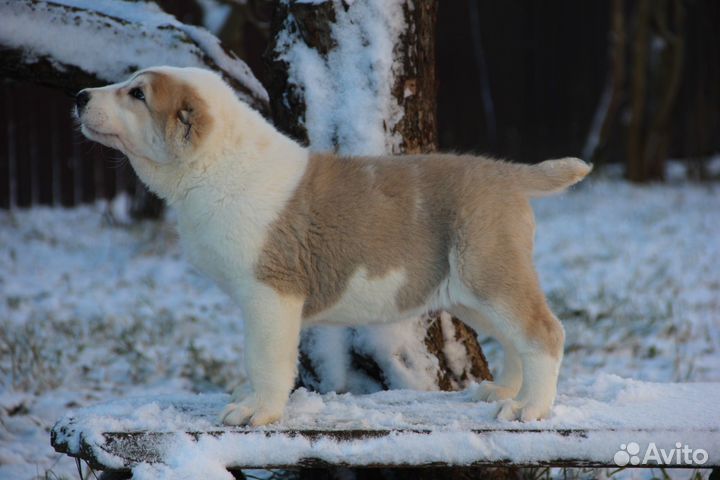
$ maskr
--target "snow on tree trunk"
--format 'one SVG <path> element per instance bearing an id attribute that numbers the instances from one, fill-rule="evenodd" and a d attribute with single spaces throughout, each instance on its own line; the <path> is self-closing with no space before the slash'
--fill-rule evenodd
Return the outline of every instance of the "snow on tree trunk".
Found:
<path id="1" fill-rule="evenodd" d="M 218 39 L 204 29 L 184 24 L 161 10 L 153 3 L 124 1 L 104 2 L 93 0 L 0 0 L 0 72 L 4 77 L 30 81 L 58 88 L 73 93 L 82 88 L 120 81 L 138 69 L 158 65 L 191 66 L 208 68 L 221 74 L 243 100 L 264 114 L 268 111 L 268 94 L 244 62 L 223 48 Z"/>
<path id="2" fill-rule="evenodd" d="M 385 0 L 298 2 L 283 0 L 278 5 L 273 27 L 273 39 L 268 51 L 271 104 L 276 125 L 300 141 L 308 143 L 313 151 L 334 151 L 346 155 L 372 155 L 428 152 L 436 148 L 436 90 L 434 44 L 435 21 L 437 5 L 434 1 Z M 464 387 L 469 382 L 492 378 L 473 330 L 445 313 L 436 313 L 396 324 L 349 329 L 338 327 L 316 327 L 305 332 L 301 344 L 299 384 L 320 391 L 348 391 L 362 393 L 391 388 L 406 388 L 428 390 L 450 390 Z"/>

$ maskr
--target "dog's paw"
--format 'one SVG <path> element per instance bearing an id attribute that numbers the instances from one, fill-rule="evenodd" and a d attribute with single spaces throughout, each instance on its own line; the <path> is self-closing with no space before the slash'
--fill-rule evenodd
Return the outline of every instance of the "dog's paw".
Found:
<path id="1" fill-rule="evenodd" d="M 505 400 L 502 403 L 496 415 L 498 419 L 509 421 L 519 420 L 525 422 L 541 420 L 549 417 L 551 410 L 552 404 L 542 405 L 530 401 L 514 400 Z"/>
<path id="2" fill-rule="evenodd" d="M 519 388 L 518 389 L 497 384 L 493 382 L 484 381 L 478 385 L 476 390 L 473 394 L 474 398 L 479 401 L 494 402 L 502 400 L 512 399 L 517 395 Z"/>
<path id="3" fill-rule="evenodd" d="M 220 421 L 225 425 L 234 426 L 246 425 L 257 426 L 265 425 L 277 421 L 282 417 L 284 408 L 282 406 L 264 405 L 259 405 L 254 395 L 252 395 L 239 402 L 232 402 L 227 404 L 219 416 Z"/>

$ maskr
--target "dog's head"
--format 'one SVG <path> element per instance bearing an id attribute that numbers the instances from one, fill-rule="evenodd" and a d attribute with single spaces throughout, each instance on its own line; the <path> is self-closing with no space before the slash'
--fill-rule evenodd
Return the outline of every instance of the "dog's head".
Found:
<path id="1" fill-rule="evenodd" d="M 136 171 L 147 184 L 155 190 L 152 177 L 157 177 L 160 171 L 167 172 L 188 168 L 188 164 L 204 154 L 223 127 L 214 122 L 210 112 L 223 111 L 228 102 L 236 102 L 235 95 L 220 77 L 210 71 L 193 68 L 155 67 L 137 72 L 126 81 L 103 87 L 81 90 L 76 97 L 76 114 L 81 126 L 82 133 L 88 138 L 120 151 L 127 155 Z"/>

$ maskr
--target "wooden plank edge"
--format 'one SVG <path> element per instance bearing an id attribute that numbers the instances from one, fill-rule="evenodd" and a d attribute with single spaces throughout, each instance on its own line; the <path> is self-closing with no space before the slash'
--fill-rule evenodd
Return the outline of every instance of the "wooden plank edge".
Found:
<path id="1" fill-rule="evenodd" d="M 80 434 L 80 452 L 71 452 L 67 444 L 59 441 L 54 429 L 51 435 L 51 443 L 57 452 L 86 461 L 93 469 L 126 472 L 135 464 L 146 461 L 161 462 L 160 454 L 153 452 L 152 446 L 162 443 L 164 437 L 174 436 L 178 432 L 108 432 L 103 434 L 106 441 L 105 445 L 95 445 L 89 442 L 84 435 Z M 361 464 L 345 462 L 330 462 L 317 458 L 302 458 L 295 464 L 234 465 L 227 469 L 234 470 L 259 468 L 266 469 L 326 468 L 331 467 L 382 468 L 493 467 L 566 467 L 589 468 L 621 468 L 613 463 L 584 460 L 558 459 L 527 462 L 515 462 L 509 459 L 491 460 L 482 460 L 466 464 L 435 462 L 419 464 L 404 463 L 390 464 Z M 206 435 L 219 436 L 226 434 L 254 434 L 263 433 L 266 438 L 276 435 L 300 436 L 312 441 L 327 438 L 340 442 L 384 437 L 393 434 L 430 434 L 436 431 L 423 429 L 412 430 L 254 430 L 237 429 L 197 432 L 183 432 L 197 439 Z M 630 435 L 634 432 L 653 432 L 647 429 L 474 429 L 466 431 L 475 434 L 500 433 L 546 433 L 583 438 L 587 438 L 589 433 L 614 432 Z M 122 460 L 125 464 L 124 468 L 109 467 L 96 457 L 94 448 L 99 448 L 108 454 Z M 720 465 L 706 464 L 701 466 L 693 465 L 660 465 L 648 464 L 625 468 L 699 468 L 706 469 L 719 468 Z M 123 444 L 139 445 L 145 455 L 141 458 L 124 449 Z M 720 433 L 720 429 L 710 428 L 697 431 L 699 433 Z M 661 430 L 661 433 L 688 432 L 682 429 Z"/>

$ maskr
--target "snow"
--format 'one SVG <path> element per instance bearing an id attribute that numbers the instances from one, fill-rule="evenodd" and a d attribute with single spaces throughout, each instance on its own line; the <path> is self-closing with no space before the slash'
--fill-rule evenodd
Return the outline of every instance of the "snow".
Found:
<path id="1" fill-rule="evenodd" d="M 242 324 L 232 303 L 209 282 L 190 269 L 180 255 L 173 226 L 166 224 L 113 225 L 112 206 L 99 205 L 69 210 L 38 208 L 30 211 L 0 212 L 0 457 L 5 459 L 0 466 L 0 478 L 32 478 L 48 469 L 72 475 L 72 463 L 61 462 L 48 446 L 48 428 L 69 408 L 123 395 L 193 391 L 218 391 L 241 383 L 244 375 L 238 359 L 242 358 Z"/>
<path id="2" fill-rule="evenodd" d="M 252 467 L 294 465 L 307 458 L 354 465 L 391 464 L 415 465 L 436 462 L 463 465 L 479 462 L 507 461 L 530 464 L 549 460 L 571 460 L 610 464 L 623 443 L 655 444 L 659 449 L 672 450 L 677 442 L 708 452 L 708 464 L 720 463 L 720 383 L 656 384 L 625 379 L 609 374 L 574 379 L 558 400 L 551 419 L 541 422 L 499 422 L 493 419 L 498 405 L 473 401 L 474 386 L 463 392 L 426 392 L 395 390 L 360 396 L 332 393 L 321 395 L 301 389 L 293 393 L 284 420 L 273 426 L 256 429 L 240 429 L 218 425 L 214 415 L 228 399 L 228 395 L 175 396 L 119 400 L 68 414 L 54 427 L 60 442 L 71 445 L 71 451 L 78 453 L 81 441 L 102 456 L 114 455 L 112 450 L 100 448 L 105 444 L 102 432 L 135 432 L 151 428 L 171 435 L 151 445 L 165 460 L 161 466 L 131 464 L 136 478 L 177 478 L 188 471 L 209 472 L 205 479 L 226 478 L 225 466 Z M 343 430 L 370 430 L 387 434 L 351 440 L 334 438 L 331 433 Z M 198 439 L 183 432 L 212 431 L 213 435 Z M 330 432 L 315 438 L 294 434 L 301 431 Z M 105 459 L 118 467 L 123 465 L 123 459 L 114 457 Z"/>
<path id="3" fill-rule="evenodd" d="M 302 90 L 306 103 L 305 123 L 312 149 L 319 151 L 337 151 L 342 154 L 375 155 L 391 152 L 399 153 L 401 137 L 390 133 L 403 115 L 403 110 L 390 91 L 401 66 L 394 61 L 393 50 L 406 26 L 402 9 L 405 2 L 401 0 L 369 0 L 362 2 L 345 2 L 333 0 L 336 21 L 331 27 L 331 37 L 336 46 L 325 56 L 306 45 L 291 15 L 285 20 L 287 24 L 278 37 L 276 50 L 289 65 L 289 82 Z M 313 1 L 301 3 L 324 3 Z"/>
<path id="4" fill-rule="evenodd" d="M 142 395 L 205 393 L 227 392 L 243 382 L 241 317 L 228 298 L 207 280 L 195 273 L 181 256 L 171 215 L 165 222 L 122 225 L 113 220 L 114 205 L 98 205 L 67 210 L 42 208 L 0 213 L 0 478 L 29 479 L 46 475 L 76 477 L 73 460 L 51 451 L 47 432 L 67 411 L 110 400 Z M 682 415 L 712 425 L 720 417 L 705 407 L 710 402 L 720 403 L 715 386 L 705 387 L 686 382 L 720 382 L 720 185 L 676 181 L 668 185 L 633 186 L 615 179 L 600 179 L 583 184 L 566 195 L 535 201 L 537 220 L 536 265 L 552 306 L 567 330 L 566 352 L 560 377 L 559 398 L 552 421 L 573 424 L 607 419 L 619 405 L 666 426 L 675 415 L 648 417 L 643 407 L 666 394 L 696 396 Z M 362 397 L 324 396 L 296 392 L 292 405 L 298 420 L 323 417 L 349 397 L 357 404 L 411 394 L 406 391 Z M 340 350 L 337 338 L 346 334 L 336 331 L 321 341 L 328 346 L 327 369 L 345 361 L 334 356 Z M 415 398 L 439 407 L 448 399 L 462 403 L 464 397 L 431 392 Z M 474 421 L 487 421 L 491 405 L 478 404 L 465 411 Z M 498 366 L 499 356 L 494 342 L 482 341 L 492 369 Z M 390 409 L 368 420 L 390 422 Z M 650 385 L 641 382 L 684 382 L 678 386 Z M 597 416 L 587 416 L 592 405 L 598 406 Z M 336 382 L 354 383 L 341 376 Z M 370 392 L 378 386 L 365 385 Z"/>
<path id="5" fill-rule="evenodd" d="M 443 352 L 448 363 L 448 367 L 452 373 L 459 377 L 462 375 L 466 367 L 469 363 L 467 356 L 467 351 L 461 343 L 456 340 L 455 328 L 452 322 L 452 318 L 450 314 L 446 312 L 442 312 L 440 318 L 442 332 L 444 341 Z"/>
<path id="6" fill-rule="evenodd" d="M 184 24 L 161 10 L 155 3 L 117 0 L 54 0 L 50 2 L 8 2 L 0 7 L 0 44 L 24 49 L 29 60 L 46 56 L 64 65 L 74 65 L 109 82 L 124 80 L 129 74 L 138 69 L 159 65 L 206 67 L 205 56 L 247 88 L 253 98 L 267 102 L 268 94 L 244 62 L 223 50 L 218 39 L 205 29 Z"/>
<path id="7" fill-rule="evenodd" d="M 364 378 L 354 378 L 351 383 L 348 377 L 354 372 L 350 368 L 350 352 L 347 347 L 348 341 L 348 336 L 352 335 L 352 331 L 342 327 L 328 326 L 330 327 L 308 329 L 303 335 L 304 349 L 311 352 L 313 365 L 318 378 L 303 378 L 304 384 L 320 392 L 346 392 L 350 390 L 349 383 L 353 385 L 352 391 L 370 392 L 378 390 L 376 385 L 364 386 Z"/>
<path id="8" fill-rule="evenodd" d="M 604 373 L 597 375 L 584 375 L 569 380 L 560 394 L 550 419 L 532 422 L 498 421 L 494 417 L 498 404 L 474 401 L 473 397 L 479 385 L 475 384 L 461 392 L 427 392 L 412 390 L 391 390 L 362 395 L 329 393 L 320 394 L 301 388 L 292 393 L 284 419 L 269 426 L 239 428 L 222 425 L 217 419 L 217 413 L 231 397 L 225 393 L 163 395 L 128 397 L 67 412 L 53 429 L 57 431 L 64 427 L 69 433 L 60 441 L 69 443 L 75 451 L 80 442 L 79 433 L 94 435 L 97 440 L 101 432 L 135 432 L 149 430 L 157 432 L 251 432 L 374 430 L 450 431 L 462 430 L 521 431 L 580 429 L 603 429 L 695 431 L 717 430 L 720 425 L 720 383 L 705 382 L 687 383 L 652 383 Z M 714 457 L 720 460 L 720 448 Z"/>
<path id="9" fill-rule="evenodd" d="M 620 182 L 595 182 L 571 197 L 555 197 L 536 202 L 536 214 L 538 218 L 536 257 L 542 284 L 555 312 L 564 321 L 567 337 L 565 350 L 578 353 L 565 362 L 566 377 L 598 366 L 598 358 L 602 358 L 602 368 L 616 373 L 641 372 L 639 378 L 656 381 L 683 381 L 695 379 L 714 379 L 720 363 L 717 353 L 720 347 L 720 244 L 720 218 L 716 185 L 688 187 L 685 183 L 668 186 L 639 187 Z"/>

